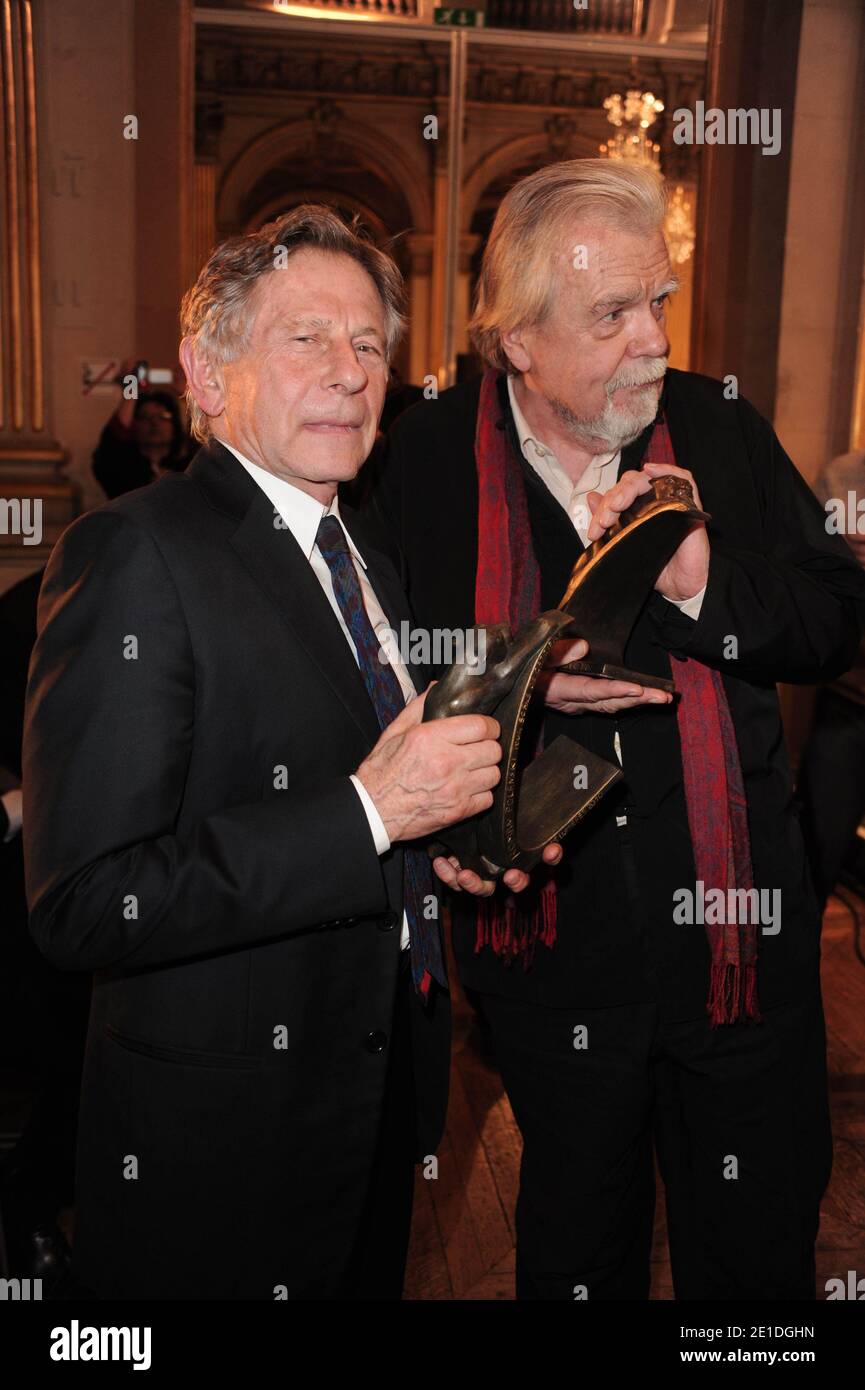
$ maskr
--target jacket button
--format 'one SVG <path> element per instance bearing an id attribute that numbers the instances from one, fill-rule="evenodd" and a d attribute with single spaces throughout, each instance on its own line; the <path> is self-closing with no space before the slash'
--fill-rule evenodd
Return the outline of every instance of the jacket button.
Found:
<path id="1" fill-rule="evenodd" d="M 394 910 L 389 910 L 378 922 L 379 931 L 391 931 L 396 927 L 399 920 L 399 914 Z"/>
<path id="2" fill-rule="evenodd" d="M 365 1048 L 371 1053 L 381 1053 L 387 1045 L 388 1040 L 386 1034 L 380 1030 L 374 1030 L 368 1034 L 364 1041 Z"/>

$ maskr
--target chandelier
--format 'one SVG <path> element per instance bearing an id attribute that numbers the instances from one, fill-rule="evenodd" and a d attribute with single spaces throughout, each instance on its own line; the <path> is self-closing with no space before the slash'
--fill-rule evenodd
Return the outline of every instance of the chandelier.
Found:
<path id="1" fill-rule="evenodd" d="M 603 106 L 607 113 L 607 120 L 617 129 L 608 142 L 600 146 L 600 154 L 605 157 L 637 161 L 660 167 L 660 145 L 653 143 L 648 131 L 665 105 L 651 93 L 629 88 L 623 100 L 621 93 L 615 93 L 605 99 Z"/>
<path id="2" fill-rule="evenodd" d="M 683 186 L 677 185 L 669 202 L 664 225 L 664 232 L 671 261 L 674 266 L 684 264 L 692 254 L 695 242 L 695 232 L 691 212 L 691 203 L 686 199 Z"/>
<path id="3" fill-rule="evenodd" d="M 665 105 L 651 93 L 632 88 L 624 95 L 616 92 L 605 99 L 603 105 L 608 120 L 615 128 L 615 134 L 599 148 L 601 156 L 611 159 L 639 162 L 660 171 L 660 145 L 653 142 L 649 131 Z M 693 251 L 695 240 L 691 203 L 686 199 L 683 185 L 677 185 L 669 202 L 664 231 L 672 264 L 681 265 L 688 261 Z"/>

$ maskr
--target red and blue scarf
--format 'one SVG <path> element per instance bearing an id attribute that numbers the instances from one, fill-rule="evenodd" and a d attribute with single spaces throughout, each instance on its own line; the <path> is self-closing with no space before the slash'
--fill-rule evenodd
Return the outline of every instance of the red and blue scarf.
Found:
<path id="1" fill-rule="evenodd" d="M 687 813 L 697 880 L 723 891 L 726 904 L 729 889 L 751 889 L 753 880 L 744 782 L 731 713 L 720 673 L 694 660 L 671 656 Z M 479 503 L 475 622 L 481 627 L 507 621 L 514 632 L 541 612 L 540 570 L 532 544 L 527 500 L 522 470 L 509 442 L 498 393 L 499 373 L 489 369 L 482 382 L 475 440 Z M 519 959 L 528 970 L 537 944 L 552 949 L 556 940 L 557 899 L 555 872 L 546 865 L 534 871 L 540 890 L 526 901 L 510 893 L 477 900 L 476 951 L 489 945 L 507 964 Z M 711 1026 L 743 1020 L 759 1021 L 756 968 L 757 924 L 733 921 L 705 925 L 711 956 L 707 1009 Z M 659 418 L 653 430 L 645 458 L 676 466 L 672 443 L 665 419 Z"/>

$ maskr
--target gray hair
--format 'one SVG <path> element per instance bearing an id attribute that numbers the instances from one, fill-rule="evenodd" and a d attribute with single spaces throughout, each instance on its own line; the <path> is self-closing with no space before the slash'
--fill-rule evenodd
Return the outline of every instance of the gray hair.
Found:
<path id="1" fill-rule="evenodd" d="M 541 324 L 551 309 L 556 279 L 556 254 L 567 228 L 576 221 L 599 222 L 636 230 L 654 230 L 662 225 L 666 210 L 666 194 L 661 176 L 650 168 L 601 158 L 584 158 L 554 163 L 517 182 L 500 204 L 483 256 L 474 313 L 468 331 L 475 349 L 490 366 L 514 373 L 502 343 L 502 336 L 519 328 Z"/>
<path id="2" fill-rule="evenodd" d="M 181 334 L 210 362 L 217 365 L 233 360 L 247 349 L 251 324 L 250 302 L 261 277 L 275 271 L 281 247 L 287 257 L 304 247 L 350 256 L 367 271 L 375 284 L 384 308 L 386 360 L 390 361 L 405 327 L 405 291 L 402 276 L 393 258 L 369 241 L 356 216 L 349 225 L 332 208 L 319 204 L 302 204 L 250 234 L 233 237 L 214 249 L 193 286 L 184 294 L 180 315 Z M 210 421 L 187 387 L 186 398 L 192 435 L 203 442 L 210 436 Z"/>

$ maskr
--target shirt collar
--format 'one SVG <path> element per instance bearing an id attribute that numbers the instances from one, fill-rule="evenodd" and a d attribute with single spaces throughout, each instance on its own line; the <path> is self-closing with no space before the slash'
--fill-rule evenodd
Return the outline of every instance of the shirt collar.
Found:
<path id="1" fill-rule="evenodd" d="M 514 376 L 507 374 L 507 390 L 522 453 L 531 461 L 531 452 L 545 460 L 550 467 L 561 468 L 553 450 L 535 437 L 518 404 L 514 387 Z M 609 453 L 594 455 L 584 477 L 588 479 L 599 472 L 620 455 L 619 449 Z M 584 485 L 582 477 L 578 485 L 581 489 Z"/>
<path id="2" fill-rule="evenodd" d="M 527 445 L 531 446 L 542 456 L 551 455 L 552 451 L 535 438 L 518 404 L 514 387 L 514 377 L 508 373 L 507 380 L 507 390 L 521 449 L 525 454 Z"/>
<path id="3" fill-rule="evenodd" d="M 366 563 L 354 543 L 340 514 L 338 494 L 335 494 L 329 508 L 295 485 L 254 463 L 225 440 L 218 441 L 233 454 L 267 496 L 294 537 L 308 562 L 312 556 L 319 524 L 325 515 L 334 516 L 341 525 L 351 552 L 366 570 Z"/>

